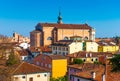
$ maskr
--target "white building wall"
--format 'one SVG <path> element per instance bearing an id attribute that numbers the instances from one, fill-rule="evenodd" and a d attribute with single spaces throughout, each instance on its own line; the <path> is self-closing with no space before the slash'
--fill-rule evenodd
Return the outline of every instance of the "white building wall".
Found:
<path id="1" fill-rule="evenodd" d="M 52 46 L 52 53 L 55 54 L 57 54 L 55 53 L 63 55 L 70 54 L 76 52 L 82 51 L 83 47 L 83 43 L 81 42 L 72 42 L 70 45 L 66 46 Z"/>
<path id="2" fill-rule="evenodd" d="M 50 81 L 50 73 L 36 73 L 34 74 L 21 75 L 14 75 L 13 77 L 13 81 L 30 81 L 30 78 L 33 78 L 33 81 Z M 45 75 L 46 75 L 46 76 L 45 77 Z M 24 77 L 26 78 L 23 78 Z"/>
<path id="3" fill-rule="evenodd" d="M 86 51 L 89 52 L 98 52 L 98 44 L 95 42 L 86 42 Z"/>
<path id="4" fill-rule="evenodd" d="M 68 54 L 68 46 L 52 46 L 52 53 L 55 54 L 59 54 L 64 55 Z"/>
<path id="5" fill-rule="evenodd" d="M 81 42 L 74 42 L 70 44 L 69 47 L 69 54 L 81 51 L 83 50 L 83 43 Z"/>

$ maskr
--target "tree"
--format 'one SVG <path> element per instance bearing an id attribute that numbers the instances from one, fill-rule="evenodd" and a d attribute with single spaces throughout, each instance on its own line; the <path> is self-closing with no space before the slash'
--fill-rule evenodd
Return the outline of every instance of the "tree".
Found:
<path id="1" fill-rule="evenodd" d="M 7 66 L 10 66 L 18 63 L 19 62 L 18 58 L 14 53 L 13 51 L 9 56 L 8 60 L 6 62 Z"/>
<path id="2" fill-rule="evenodd" d="M 54 78 L 50 78 L 50 81 L 68 81 L 68 77 L 66 76 L 62 77 Z"/>
<path id="3" fill-rule="evenodd" d="M 75 58 L 73 61 L 74 64 L 83 64 L 85 62 L 81 59 Z"/>
<path id="4" fill-rule="evenodd" d="M 118 36 L 112 38 L 116 39 L 115 40 L 116 44 L 119 44 L 120 42 L 120 37 Z"/>
<path id="5" fill-rule="evenodd" d="M 0 43 L 9 43 L 11 40 L 12 39 L 8 37 L 0 34 Z"/>
<path id="6" fill-rule="evenodd" d="M 111 59 L 110 60 L 112 66 L 112 70 L 110 71 L 114 72 L 118 72 L 119 71 L 120 73 L 120 54 L 116 54 L 118 55 L 113 55 L 115 56 Z"/>

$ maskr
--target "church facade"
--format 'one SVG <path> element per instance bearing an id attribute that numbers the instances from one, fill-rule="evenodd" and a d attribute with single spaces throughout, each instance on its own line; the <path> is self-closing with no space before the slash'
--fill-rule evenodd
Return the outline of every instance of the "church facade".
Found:
<path id="1" fill-rule="evenodd" d="M 95 30 L 87 24 L 63 24 L 62 20 L 61 13 L 59 13 L 58 20 L 58 22 L 56 23 L 38 23 L 35 28 L 36 29 L 31 32 L 30 33 L 30 42 L 31 46 L 37 47 L 50 45 L 51 44 L 60 40 L 69 40 L 70 38 L 71 37 L 78 36 L 82 39 L 80 40 L 84 40 L 85 39 L 94 41 L 95 39 Z"/>

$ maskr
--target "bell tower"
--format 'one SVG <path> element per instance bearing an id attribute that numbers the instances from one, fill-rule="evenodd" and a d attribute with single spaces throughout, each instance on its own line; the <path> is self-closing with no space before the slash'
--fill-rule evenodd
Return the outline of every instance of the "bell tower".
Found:
<path id="1" fill-rule="evenodd" d="M 90 31 L 90 40 L 95 41 L 95 29 L 93 27 Z"/>
<path id="2" fill-rule="evenodd" d="M 56 22 L 59 24 L 63 24 L 62 19 L 61 13 L 59 9 L 58 21 Z"/>

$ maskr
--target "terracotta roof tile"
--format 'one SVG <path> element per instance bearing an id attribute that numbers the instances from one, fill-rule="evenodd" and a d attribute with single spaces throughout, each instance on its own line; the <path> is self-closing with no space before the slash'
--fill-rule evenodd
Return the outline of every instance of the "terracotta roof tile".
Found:
<path id="1" fill-rule="evenodd" d="M 37 30 L 33 30 L 33 31 L 30 32 L 32 33 L 39 33 L 41 32 Z"/>
<path id="2" fill-rule="evenodd" d="M 40 26 L 39 25 L 43 27 L 55 27 L 59 29 L 91 29 L 91 27 L 86 24 L 64 24 L 50 23 L 40 23 L 36 26 Z"/>
<path id="3" fill-rule="evenodd" d="M 23 62 L 16 66 L 16 69 L 14 69 L 13 74 L 13 75 L 24 74 L 38 73 L 45 72 L 49 72 L 44 69 L 38 66 L 31 64 L 30 64 L 26 62 Z"/>
<path id="4" fill-rule="evenodd" d="M 52 54 L 54 55 L 47 55 L 54 60 L 57 59 L 66 59 L 66 57 L 62 55 Z"/>
<path id="5" fill-rule="evenodd" d="M 41 52 L 39 51 L 46 52 L 51 52 L 53 50 L 47 46 L 42 46 L 40 47 L 30 47 L 31 52 Z"/>
<path id="6" fill-rule="evenodd" d="M 111 65 L 107 65 L 106 69 L 107 67 L 106 75 L 107 73 L 106 81 L 120 81 L 120 73 L 118 72 L 111 72 Z"/>
<path id="7" fill-rule="evenodd" d="M 112 53 L 106 52 L 91 52 L 79 51 L 80 52 L 71 53 L 73 54 L 68 54 L 67 57 L 80 58 L 85 58 L 87 53 L 87 57 L 91 57 L 89 56 L 93 57 L 97 57 L 101 55 L 106 55 L 104 56 L 112 57 L 114 55 Z"/>
<path id="8" fill-rule="evenodd" d="M 98 46 L 116 46 L 116 43 L 112 42 L 96 42 L 100 45 Z"/>
<path id="9" fill-rule="evenodd" d="M 56 42 L 53 44 L 51 45 L 58 46 L 67 46 L 73 42 L 72 40 L 63 40 Z"/>
<path id="10" fill-rule="evenodd" d="M 96 76 L 94 80 L 97 81 L 102 81 L 102 76 L 104 73 L 105 69 L 103 65 L 99 65 L 88 63 L 89 64 L 84 64 L 82 68 L 82 71 L 80 72 L 78 72 L 72 75 L 75 76 L 87 79 L 92 80 L 92 74 L 90 73 L 95 72 Z"/>
<path id="11" fill-rule="evenodd" d="M 20 55 L 21 56 L 27 56 L 28 54 L 29 53 L 25 50 L 17 50 L 17 51 Z"/>
<path id="12" fill-rule="evenodd" d="M 63 59 L 67 59 L 65 56 L 56 54 L 40 54 L 33 59 L 35 59 L 43 56 L 47 56 L 51 58 L 52 60 Z"/>

